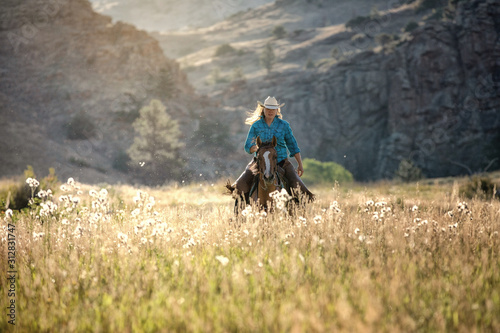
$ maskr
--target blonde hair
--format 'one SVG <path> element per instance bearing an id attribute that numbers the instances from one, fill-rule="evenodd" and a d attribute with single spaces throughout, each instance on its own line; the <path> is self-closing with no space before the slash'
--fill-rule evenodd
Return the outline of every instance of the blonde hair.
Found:
<path id="1" fill-rule="evenodd" d="M 263 116 L 264 116 L 264 111 L 265 107 L 263 105 L 259 104 L 258 104 L 255 110 L 247 113 L 247 117 L 245 121 L 245 124 L 251 125 L 257 121 Z M 278 107 L 276 116 L 280 119 L 282 119 L 282 116 L 280 108 L 279 109 Z"/>

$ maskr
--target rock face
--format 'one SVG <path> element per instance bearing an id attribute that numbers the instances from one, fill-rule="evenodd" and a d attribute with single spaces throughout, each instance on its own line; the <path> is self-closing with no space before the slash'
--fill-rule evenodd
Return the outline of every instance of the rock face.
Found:
<path id="1" fill-rule="evenodd" d="M 61 177 L 68 176 L 80 177 L 80 180 L 93 182 L 113 179 L 127 181 L 122 174 L 115 172 L 112 167 L 113 157 L 127 149 L 134 137 L 131 124 L 120 117 L 137 109 L 152 98 L 159 98 L 167 104 L 169 112 L 180 120 L 198 106 L 192 89 L 176 62 L 166 58 L 155 39 L 127 24 L 121 23 L 113 24 L 110 18 L 95 13 L 87 0 L 22 1 L 5 0 L 1 2 L 0 51 L 0 139 L 0 176 L 18 175 L 29 163 L 42 173 L 54 166 Z M 97 127 L 91 136 L 78 140 L 68 140 L 65 126 L 75 114 L 83 114 Z"/>
<path id="2" fill-rule="evenodd" d="M 392 177 L 402 159 L 412 160 L 428 177 L 448 176 L 483 170 L 498 155 L 500 124 L 500 4 L 496 1 L 477 1 L 461 2 L 453 21 L 430 21 L 413 31 L 411 39 L 402 42 L 392 50 L 367 51 L 350 56 L 345 60 L 318 72 L 278 74 L 259 84 L 245 87 L 242 94 L 227 94 L 227 102 L 244 100 L 249 93 L 262 96 L 275 95 L 288 105 L 282 110 L 292 126 L 306 157 L 335 161 L 347 167 L 358 180 L 371 180 Z"/>

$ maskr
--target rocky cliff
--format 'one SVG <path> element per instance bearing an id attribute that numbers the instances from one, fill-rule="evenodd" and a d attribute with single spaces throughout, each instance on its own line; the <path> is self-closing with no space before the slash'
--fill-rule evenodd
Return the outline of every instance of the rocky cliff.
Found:
<path id="1" fill-rule="evenodd" d="M 340 48 L 341 61 L 312 70 L 273 74 L 261 82 L 248 82 L 246 86 L 226 91 L 222 96 L 225 103 L 236 105 L 238 101 L 248 102 L 248 96 L 264 96 L 274 94 L 287 104 L 283 111 L 293 128 L 306 157 L 337 161 L 348 168 L 358 180 L 371 180 L 392 177 L 402 159 L 412 160 L 429 177 L 448 176 L 483 170 L 498 156 L 500 125 L 500 2 L 491 0 L 460 1 L 458 7 L 447 19 L 426 21 L 406 38 L 394 44 L 351 54 Z"/>
<path id="2" fill-rule="evenodd" d="M 113 160 L 129 147 L 134 135 L 129 119 L 131 114 L 152 98 L 158 98 L 167 104 L 169 113 L 181 121 L 190 117 L 199 105 L 191 87 L 177 63 L 165 57 L 157 41 L 144 32 L 124 23 L 112 23 L 111 18 L 96 14 L 87 0 L 19 1 L 6 0 L 0 3 L 1 20 L 0 31 L 0 125 L 0 176 L 18 175 L 30 163 L 42 174 L 51 166 L 63 177 L 68 176 L 80 177 L 81 181 L 129 181 L 126 176 L 112 169 Z M 79 113 L 92 127 L 87 136 L 76 140 L 68 140 L 67 125 Z"/>

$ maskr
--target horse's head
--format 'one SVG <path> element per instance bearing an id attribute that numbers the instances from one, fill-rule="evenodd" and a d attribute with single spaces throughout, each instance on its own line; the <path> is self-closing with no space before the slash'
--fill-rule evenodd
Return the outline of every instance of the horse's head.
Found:
<path id="1" fill-rule="evenodd" d="M 272 141 L 264 142 L 264 144 L 258 136 L 256 142 L 258 147 L 257 154 L 257 164 L 258 172 L 261 178 L 266 181 L 273 181 L 277 171 L 277 154 L 275 148 L 277 144 L 277 139 L 273 136 Z"/>

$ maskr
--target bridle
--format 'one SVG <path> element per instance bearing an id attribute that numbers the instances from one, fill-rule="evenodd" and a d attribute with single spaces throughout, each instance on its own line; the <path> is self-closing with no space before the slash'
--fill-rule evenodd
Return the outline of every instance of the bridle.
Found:
<path id="1" fill-rule="evenodd" d="M 259 157 L 257 160 L 257 164 L 259 173 L 259 177 L 262 181 L 259 187 L 263 189 L 263 190 L 267 190 L 269 185 L 274 185 L 275 187 L 279 187 L 279 178 L 277 175 L 278 170 L 277 169 L 277 164 L 275 161 L 274 165 L 270 171 L 270 177 L 268 178 L 265 177 L 265 173 L 262 169 L 261 161 Z M 268 147 L 264 146 L 263 146 L 258 148 L 257 152 L 257 156 L 260 156 L 259 153 L 261 149 L 266 148 Z"/>

